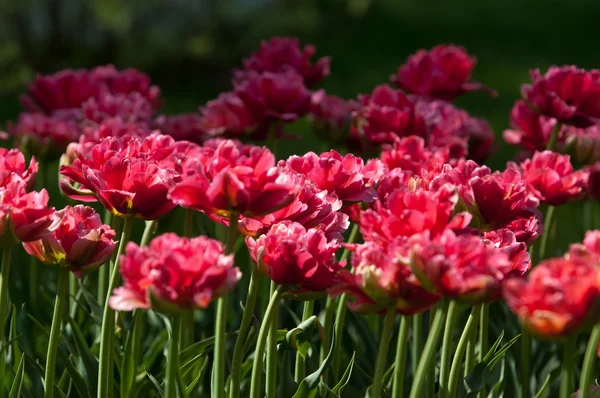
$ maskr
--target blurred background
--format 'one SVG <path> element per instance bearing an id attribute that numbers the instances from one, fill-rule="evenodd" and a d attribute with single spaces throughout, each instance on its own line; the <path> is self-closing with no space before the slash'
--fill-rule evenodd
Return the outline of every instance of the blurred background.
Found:
<path id="1" fill-rule="evenodd" d="M 546 68 L 551 64 L 574 64 L 586 68 L 600 67 L 597 35 L 600 0 L 509 0 L 497 1 L 473 0 L 156 0 L 1 0 L 0 5 L 0 120 L 14 120 L 19 113 L 18 95 L 36 72 L 49 73 L 66 68 L 90 67 L 111 63 L 120 68 L 133 67 L 146 71 L 162 89 L 165 100 L 164 113 L 191 112 L 222 91 L 230 89 L 231 68 L 240 67 L 241 59 L 257 49 L 261 40 L 276 35 L 298 36 L 302 43 L 314 43 L 317 48 L 317 56 L 332 55 L 332 72 L 323 85 L 327 92 L 349 98 L 371 90 L 376 84 L 389 82 L 389 76 L 415 50 L 449 42 L 465 46 L 479 61 L 473 77 L 497 90 L 500 94 L 496 99 L 477 92 L 461 97 L 456 103 L 476 116 L 488 118 L 496 131 L 500 150 L 490 161 L 491 167 L 500 168 L 513 151 L 502 145 L 500 133 L 507 127 L 510 108 L 519 94 L 519 85 L 529 80 L 528 70 L 535 67 Z"/>

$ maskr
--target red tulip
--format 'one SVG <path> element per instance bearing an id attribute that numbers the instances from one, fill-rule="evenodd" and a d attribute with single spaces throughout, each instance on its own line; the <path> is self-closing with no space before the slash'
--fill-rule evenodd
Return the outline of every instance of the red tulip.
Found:
<path id="1" fill-rule="evenodd" d="M 307 87 L 312 87 L 320 83 L 330 72 L 330 58 L 326 57 L 320 58 L 315 64 L 311 63 L 310 59 L 316 51 L 314 45 L 306 45 L 301 49 L 298 38 L 288 37 L 275 37 L 268 41 L 262 41 L 260 48 L 257 52 L 253 53 L 250 58 L 244 59 L 243 63 L 245 70 L 235 72 L 235 79 L 239 81 L 246 80 L 249 71 L 260 72 L 282 72 L 290 70 L 295 72 L 302 77 Z"/>
<path id="2" fill-rule="evenodd" d="M 301 225 L 294 222 L 284 221 L 272 226 L 268 232 L 256 239 L 247 236 L 246 241 L 252 258 L 257 264 L 260 271 L 276 283 L 282 285 L 296 285 L 300 290 L 321 291 L 329 288 L 334 284 L 336 276 L 343 264 L 335 261 L 335 253 L 342 245 L 336 240 L 328 240 L 323 231 L 316 229 L 306 229 Z"/>
<path id="3" fill-rule="evenodd" d="M 88 120 L 97 123 L 101 123 L 106 120 L 117 117 L 126 122 L 149 122 L 154 114 L 154 110 L 152 104 L 141 94 L 137 92 L 115 94 L 108 92 L 104 92 L 87 100 L 81 105 L 84 117 Z"/>
<path id="4" fill-rule="evenodd" d="M 395 139 L 392 145 L 384 145 L 383 150 L 380 157 L 382 161 L 390 170 L 398 168 L 402 170 L 407 171 L 420 177 L 422 169 L 431 170 L 438 165 L 450 162 L 450 154 L 448 148 L 426 148 L 424 138 L 416 136 L 410 136 L 408 137 Z"/>
<path id="5" fill-rule="evenodd" d="M 39 192 L 26 192 L 23 180 L 14 175 L 10 179 L 4 186 L 0 187 L 0 246 L 5 247 L 14 245 L 20 242 L 29 242 L 37 240 L 48 234 L 58 227 L 59 220 L 54 217 L 54 209 L 48 207 L 49 196 L 45 189 Z"/>
<path id="6" fill-rule="evenodd" d="M 82 273 L 95 269 L 109 260 L 116 246 L 114 239 L 115 233 L 108 225 L 103 225 L 100 217 L 92 208 L 81 205 L 72 207 L 68 206 L 64 209 L 55 213 L 55 217 L 61 220 L 58 228 L 51 233 L 36 241 L 23 243 L 25 249 L 29 254 L 38 258 L 43 262 L 69 268 L 76 276 L 81 277 Z"/>
<path id="7" fill-rule="evenodd" d="M 425 288 L 447 297 L 470 304 L 477 304 L 492 301 L 500 297 L 501 293 L 501 283 L 513 269 L 513 265 L 505 252 L 485 243 L 481 238 L 471 235 L 457 235 L 450 230 L 445 230 L 442 234 L 431 240 L 424 234 L 422 241 L 413 246 L 411 264 L 413 271 Z"/>
<path id="8" fill-rule="evenodd" d="M 318 136 L 326 135 L 330 136 L 335 143 L 348 132 L 352 119 L 352 112 L 358 110 L 359 104 L 353 100 L 346 100 L 337 96 L 331 95 L 327 95 L 325 91 L 321 89 L 315 92 L 311 96 L 311 108 L 309 116 L 312 122 L 313 127 L 319 132 Z"/>
<path id="9" fill-rule="evenodd" d="M 3 186 L 11 181 L 15 176 L 23 180 L 26 190 L 31 190 L 35 184 L 37 172 L 39 166 L 37 161 L 32 157 L 28 167 L 26 167 L 25 157 L 18 149 L 10 149 L 0 148 L 0 186 Z"/>
<path id="10" fill-rule="evenodd" d="M 509 259 L 512 263 L 511 270 L 508 274 L 508 276 L 523 276 L 531 267 L 531 260 L 529 252 L 527 250 L 527 246 L 524 242 L 518 241 L 514 232 L 507 228 L 493 231 L 485 232 L 483 236 L 485 242 L 497 248 L 502 252 L 506 253 Z"/>
<path id="11" fill-rule="evenodd" d="M 566 258 L 575 263 L 581 263 L 594 266 L 600 266 L 600 231 L 596 230 L 591 231 L 587 231 L 583 243 L 571 244 L 568 253 L 566 254 Z"/>
<path id="12" fill-rule="evenodd" d="M 439 45 L 430 50 L 419 50 L 408 58 L 405 64 L 400 66 L 396 75 L 391 75 L 391 80 L 402 89 L 417 95 L 450 101 L 463 93 L 487 88 L 480 83 L 471 80 L 471 75 L 476 63 L 476 58 L 470 56 L 463 47 L 452 45 Z"/>
<path id="13" fill-rule="evenodd" d="M 138 70 L 132 68 L 128 68 L 123 70 L 118 70 L 112 65 L 107 65 L 94 68 L 90 72 L 91 77 L 101 85 L 106 90 L 112 93 L 119 94 L 129 94 L 135 92 L 139 93 L 151 103 L 155 110 L 159 109 L 162 104 L 162 100 L 160 97 L 160 89 L 157 85 L 152 85 L 148 75 Z"/>
<path id="14" fill-rule="evenodd" d="M 512 108 L 510 120 L 512 129 L 504 130 L 503 135 L 506 142 L 512 145 L 518 145 L 529 151 L 544 150 L 547 145 L 553 130 L 556 124 L 556 119 L 540 115 L 534 111 L 522 100 L 517 100 Z M 558 139 L 559 143 L 563 142 L 565 129 L 561 129 Z"/>
<path id="15" fill-rule="evenodd" d="M 533 157 L 524 161 L 520 165 L 523 171 L 523 176 L 531 188 L 531 192 L 541 201 L 553 206 L 557 206 L 579 197 L 585 187 L 587 180 L 587 174 L 583 171 L 574 171 L 568 155 L 562 155 L 551 151 L 535 152 Z"/>
<path id="16" fill-rule="evenodd" d="M 528 279 L 517 278 L 506 281 L 504 288 L 504 296 L 509 307 L 526 327 L 537 336 L 552 339 L 570 335 L 580 329 L 588 321 L 592 323 L 600 320 L 596 310 L 600 304 L 600 267 L 571 261 L 565 258 L 555 258 L 544 261 L 534 268 L 529 275 Z"/>
<path id="17" fill-rule="evenodd" d="M 219 143 L 212 157 L 207 158 L 205 163 L 197 163 L 196 173 L 189 176 L 172 188 L 169 197 L 183 207 L 204 211 L 208 214 L 227 215 L 232 211 L 248 216 L 261 216 L 272 212 L 285 206 L 293 201 L 300 189 L 297 178 L 293 174 L 275 166 L 275 159 L 273 155 L 268 149 L 247 145 L 239 145 L 230 140 L 224 140 Z"/>
<path id="18" fill-rule="evenodd" d="M 246 104 L 236 93 L 230 92 L 220 94 L 216 99 L 207 102 L 206 106 L 200 108 L 201 120 L 199 127 L 209 136 L 215 136 L 236 137 L 251 134 L 255 129 L 259 121 L 252 113 Z"/>
<path id="19" fill-rule="evenodd" d="M 338 198 L 346 203 L 359 202 L 371 202 L 377 198 L 374 186 L 384 173 L 384 165 L 377 160 L 368 161 L 366 166 L 362 158 L 349 154 L 343 156 L 334 150 L 318 155 L 310 151 L 302 156 L 291 156 L 285 163 L 290 169 L 305 176 L 316 184 L 318 188 L 336 194 Z"/>
<path id="20" fill-rule="evenodd" d="M 127 245 L 125 255 L 121 256 L 119 269 L 124 280 L 124 285 L 114 290 L 109 302 L 112 309 L 123 311 L 130 311 L 137 308 L 148 308 L 167 313 L 175 312 L 180 308 L 207 308 L 211 301 L 230 292 L 241 277 L 239 269 L 233 266 L 233 255 L 225 255 L 223 245 L 219 242 L 202 236 L 194 238 L 182 238 L 170 232 L 153 239 L 148 247 L 141 247 L 131 242 Z"/>
<path id="21" fill-rule="evenodd" d="M 439 300 L 439 296 L 424 289 L 412 272 L 409 264 L 409 244 L 401 239 L 390 245 L 381 246 L 371 242 L 358 245 L 352 257 L 354 273 L 342 270 L 339 276 L 339 282 L 330 290 L 330 294 L 347 293 L 351 298 L 348 305 L 352 310 L 363 313 L 379 312 L 391 306 L 395 307 L 400 314 L 409 315 L 425 311 Z"/>
<path id="22" fill-rule="evenodd" d="M 580 69 L 574 66 L 551 66 L 543 76 L 538 69 L 530 71 L 532 84 L 523 85 L 521 90 L 523 98 L 540 114 L 557 119 L 559 122 L 579 127 L 588 127 L 600 121 L 600 71 Z"/>

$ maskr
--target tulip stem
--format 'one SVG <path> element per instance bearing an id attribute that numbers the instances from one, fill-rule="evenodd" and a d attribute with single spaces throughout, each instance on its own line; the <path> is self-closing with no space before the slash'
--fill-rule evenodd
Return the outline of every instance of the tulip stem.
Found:
<path id="1" fill-rule="evenodd" d="M 252 322 L 253 315 L 260 289 L 261 274 L 258 270 L 258 266 L 251 264 L 252 269 L 249 284 L 248 293 L 238 334 L 235 345 L 231 367 L 231 382 L 229 392 L 229 398 L 236 398 L 240 396 L 241 376 L 241 370 L 244 352 L 244 347 Z"/>
<path id="2" fill-rule="evenodd" d="M 546 148 L 547 150 L 554 151 L 557 143 L 559 133 L 562 126 L 562 123 L 561 123 L 557 121 L 552 131 Z"/>
<path id="3" fill-rule="evenodd" d="M 538 260 L 541 261 L 546 257 L 548 244 L 552 230 L 555 218 L 556 210 L 555 212 L 556 207 L 549 205 L 546 210 L 544 222 L 544 232 L 541 237 L 540 240 L 539 252 L 539 256 Z"/>
<path id="4" fill-rule="evenodd" d="M 324 333 L 323 344 L 321 345 L 320 358 L 321 363 L 324 361 L 331 345 L 331 335 L 333 330 L 337 338 L 342 338 L 345 317 L 347 309 L 346 304 L 347 294 L 342 294 L 337 301 L 333 298 L 328 298 L 326 304 L 326 310 L 324 326 Z M 332 360 L 332 372 L 335 380 L 338 377 L 341 366 L 341 344 L 337 344 L 334 348 Z M 359 224 L 354 222 L 346 244 L 351 244 L 355 242 L 358 236 L 359 230 Z M 347 247 L 345 247 L 340 258 L 340 263 L 348 259 L 350 252 Z M 335 330 L 330 324 L 334 317 L 333 313 L 337 306 L 335 317 Z"/>
<path id="5" fill-rule="evenodd" d="M 217 306 L 215 322 L 215 340 L 213 372 L 214 380 L 214 385 L 213 396 L 216 398 L 225 398 L 225 373 L 226 351 L 226 337 L 229 299 L 229 295 L 225 294 L 217 300 Z M 238 228 L 237 230 L 239 215 L 235 212 L 231 212 L 229 219 L 229 226 L 226 239 L 225 254 L 234 254 L 235 246 L 238 234 Z"/>
<path id="6" fill-rule="evenodd" d="M 7 318 L 7 311 L 10 305 L 9 290 L 9 284 L 10 266 L 12 250 L 11 246 L 3 248 L 0 275 L 0 381 L 0 388 L 2 391 L 2 395 L 4 395 L 4 388 L 2 384 L 5 380 L 4 376 L 5 368 L 5 360 L 6 356 L 3 350 L 6 343 L 7 345 L 7 340 L 5 334 L 5 322 Z"/>
<path id="7" fill-rule="evenodd" d="M 40 272 L 41 270 L 38 258 L 32 255 L 29 259 L 28 277 L 29 297 L 29 303 L 33 315 L 39 318 L 39 310 L 40 306 L 38 305 L 39 301 L 38 296 L 40 286 Z M 49 166 L 48 162 L 40 162 L 36 176 L 35 187 L 36 191 L 40 191 L 46 187 L 47 171 Z"/>
<path id="8" fill-rule="evenodd" d="M 459 313 L 459 307 L 456 301 L 452 300 L 448 307 L 448 312 L 446 318 L 445 329 L 443 337 L 441 356 L 440 372 L 439 381 L 440 393 L 442 397 L 447 396 L 449 390 L 448 385 L 450 367 L 451 363 L 452 349 L 452 342 L 455 322 Z"/>
<path id="9" fill-rule="evenodd" d="M 306 373 L 306 366 L 304 357 L 298 352 L 296 353 L 295 372 L 295 379 L 296 383 L 300 383 L 305 377 Z M 313 315 L 314 309 L 314 300 L 304 301 L 302 321 L 306 321 L 308 319 Z"/>
<path id="10" fill-rule="evenodd" d="M 463 358 L 468 345 L 477 327 L 477 324 L 481 315 L 481 305 L 473 307 L 457 346 L 450 371 L 448 383 L 448 392 L 445 397 L 451 398 L 455 398 L 457 394 L 457 388 L 459 376 Z"/>
<path id="11" fill-rule="evenodd" d="M 426 382 L 427 388 L 426 394 L 427 398 L 434 398 L 436 394 L 435 395 L 436 367 L 436 363 L 435 358 L 431 363 L 429 367 L 428 374 Z M 434 304 L 429 311 L 429 317 L 428 334 L 430 332 L 435 315 L 436 311 L 438 311 L 438 304 Z"/>
<path id="12" fill-rule="evenodd" d="M 98 389 L 98 397 L 106 397 L 111 396 L 113 381 L 110 377 L 111 369 L 114 365 L 113 356 L 113 338 L 115 330 L 115 312 L 109 305 L 110 294 L 117 286 L 119 279 L 119 259 L 125 248 L 129 240 L 133 225 L 134 218 L 128 217 L 124 219 L 124 224 L 118 249 L 113 256 L 111 263 L 109 286 L 104 307 L 101 334 L 99 362 Z"/>
<path id="13" fill-rule="evenodd" d="M 411 324 L 411 318 L 406 316 L 402 316 L 401 319 L 396 352 L 393 385 L 392 398 L 399 398 L 403 397 L 404 384 L 406 360 L 408 349 L 408 341 Z"/>
<path id="14" fill-rule="evenodd" d="M 190 209 L 184 209 L 185 211 L 184 215 L 183 234 L 184 237 L 192 237 L 193 233 L 194 215 L 194 210 Z"/>
<path id="15" fill-rule="evenodd" d="M 593 327 L 586 349 L 582 369 L 579 388 L 581 394 L 580 398 L 590 398 L 591 394 L 591 386 L 593 383 L 595 361 L 597 354 L 597 348 L 600 343 L 600 322 Z"/>
<path id="16" fill-rule="evenodd" d="M 425 380 L 427 376 L 427 373 L 434 359 L 439 339 L 441 335 L 448 307 L 448 303 L 444 300 L 435 312 L 434 317 L 422 355 L 419 361 L 410 393 L 409 398 L 421 398 L 423 395 L 423 390 L 425 386 Z"/>
<path id="17" fill-rule="evenodd" d="M 395 306 L 390 306 L 386 312 L 383 329 L 381 335 L 373 380 L 373 385 L 371 389 L 371 397 L 375 398 L 379 398 L 382 396 L 383 382 L 383 376 L 386 369 L 390 340 L 394 329 L 394 323 L 397 311 Z"/>
<path id="18" fill-rule="evenodd" d="M 575 354 L 577 335 L 573 335 L 568 337 L 567 337 L 563 343 L 563 357 L 560 375 L 560 381 L 561 379 L 559 394 L 559 398 L 569 398 L 573 392 L 574 379 L 573 368 L 575 358 Z"/>
<path id="19" fill-rule="evenodd" d="M 423 313 L 417 313 L 412 318 L 412 333 L 411 356 L 411 369 L 413 374 L 415 374 L 417 369 L 418 361 L 420 357 L 423 350 Z"/>
<path id="20" fill-rule="evenodd" d="M 474 367 L 476 363 L 475 349 L 477 342 L 477 338 L 478 328 L 474 327 L 471 331 L 469 338 L 466 353 L 464 371 L 465 378 Z M 479 319 L 482 313 L 478 317 Z"/>
<path id="21" fill-rule="evenodd" d="M 171 317 L 171 333 L 168 346 L 166 376 L 165 398 L 175 398 L 178 396 L 177 391 L 179 383 L 178 381 L 179 361 L 179 338 L 182 318 L 180 314 Z"/>
<path id="22" fill-rule="evenodd" d="M 98 283 L 97 300 L 100 305 L 103 305 L 106 300 L 106 296 L 108 291 L 108 287 L 110 275 L 110 261 L 108 261 L 100 267 L 98 271 Z M 116 235 L 120 234 L 119 233 L 120 222 L 121 218 L 117 217 L 111 212 L 106 208 L 103 223 L 109 225 L 114 230 Z"/>
<path id="23" fill-rule="evenodd" d="M 60 332 L 67 293 L 69 286 L 69 276 L 70 272 L 67 267 L 59 267 L 59 274 L 57 292 L 54 305 L 54 310 L 50 335 L 49 338 L 44 380 L 45 384 L 45 398 L 53 398 L 55 390 L 56 362 L 60 337 Z"/>
<path id="24" fill-rule="evenodd" d="M 180 332 L 180 350 L 182 350 L 189 346 L 194 341 L 195 331 L 195 322 L 193 309 L 183 309 L 181 314 L 182 320 L 182 326 Z M 195 211 L 191 209 L 184 209 L 183 237 L 193 237 L 193 228 L 195 213 Z"/>
<path id="25" fill-rule="evenodd" d="M 147 220 L 145 223 L 145 227 L 140 243 L 140 247 L 143 247 L 148 245 L 152 239 L 152 238 L 156 231 L 158 225 L 158 221 L 156 220 Z"/>
<path id="26" fill-rule="evenodd" d="M 520 374 L 521 394 L 522 398 L 528 398 L 530 395 L 530 375 L 529 368 L 530 364 L 531 348 L 531 336 L 529 332 L 522 326 L 521 336 L 520 363 Z"/>
<path id="27" fill-rule="evenodd" d="M 480 310 L 479 323 L 480 321 L 479 330 L 479 362 L 482 362 L 487 353 L 489 344 L 489 303 L 484 303 L 480 306 Z M 478 397 L 486 397 L 487 395 L 485 391 L 486 389 L 484 385 Z"/>
<path id="28" fill-rule="evenodd" d="M 273 310 L 270 328 L 267 338 L 268 343 L 266 348 L 267 352 L 266 357 L 266 396 L 269 398 L 275 397 L 277 384 L 277 370 L 278 366 L 277 345 L 278 319 L 278 306 Z M 277 285 L 271 280 L 271 295 L 273 295 L 277 288 Z"/>
<path id="29" fill-rule="evenodd" d="M 250 398 L 262 398 L 261 390 L 263 365 L 265 349 L 267 341 L 267 336 L 271 327 L 272 320 L 277 308 L 283 292 L 283 286 L 278 286 L 272 295 L 264 316 L 263 322 L 261 325 L 256 346 L 252 370 L 251 381 L 251 387 Z M 269 395 L 268 398 L 272 398 Z"/>

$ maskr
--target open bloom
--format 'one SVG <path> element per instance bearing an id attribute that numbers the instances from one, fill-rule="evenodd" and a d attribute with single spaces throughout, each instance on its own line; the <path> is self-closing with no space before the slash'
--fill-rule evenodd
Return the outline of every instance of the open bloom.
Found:
<path id="1" fill-rule="evenodd" d="M 233 211 L 248 216 L 265 215 L 283 207 L 293 201 L 300 189 L 297 178 L 291 173 L 281 168 L 275 166 L 275 159 L 273 155 L 268 149 L 254 146 L 237 144 L 230 140 L 224 140 L 219 143 L 212 156 L 208 157 L 205 161 L 196 163 L 196 170 L 173 187 L 170 192 L 170 198 L 183 207 L 204 211 L 209 215 L 213 213 L 224 216 Z"/>
<path id="2" fill-rule="evenodd" d="M 239 96 L 231 92 L 221 93 L 216 99 L 207 102 L 206 106 L 200 108 L 201 118 L 200 127 L 210 136 L 214 136 L 235 137 L 250 134 L 258 124 L 257 120 L 246 105 Z"/>
<path id="3" fill-rule="evenodd" d="M 383 146 L 383 150 L 380 157 L 382 161 L 390 170 L 398 168 L 404 171 L 407 171 L 419 177 L 423 169 L 427 170 L 431 170 L 438 165 L 450 162 L 450 154 L 448 148 L 426 148 L 424 138 L 416 136 L 408 136 L 410 137 L 398 138 L 394 140 L 393 144 Z"/>
<path id="4" fill-rule="evenodd" d="M 22 179 L 25 184 L 27 190 L 31 190 L 35 184 L 36 175 L 38 171 L 38 164 L 33 157 L 26 168 L 25 156 L 17 149 L 10 149 L 0 148 L 0 186 L 7 184 L 16 176 Z"/>
<path id="5" fill-rule="evenodd" d="M 373 242 L 367 242 L 357 246 L 352 258 L 354 273 L 344 270 L 340 271 L 339 282 L 328 292 L 332 294 L 347 293 L 351 298 L 347 305 L 354 311 L 365 313 L 378 312 L 392 306 L 401 314 L 410 315 L 425 311 L 439 300 L 439 296 L 424 289 L 412 271 L 409 264 L 409 256 L 410 246 L 405 239 L 400 239 L 391 244 L 382 246 Z"/>
<path id="6" fill-rule="evenodd" d="M 37 240 L 48 234 L 58 227 L 58 220 L 54 215 L 54 208 L 48 208 L 49 195 L 45 189 L 39 192 L 26 192 L 25 185 L 22 179 L 16 176 L 12 176 L 10 181 L 0 188 L 0 246 L 5 247 L 14 245 L 20 242 L 28 242 Z"/>
<path id="7" fill-rule="evenodd" d="M 513 270 L 513 265 L 505 252 L 485 243 L 480 237 L 471 235 L 457 235 L 449 229 L 434 239 L 429 239 L 425 234 L 421 241 L 413 246 L 411 264 L 413 271 L 425 288 L 447 297 L 471 304 L 477 304 L 492 301 L 501 296 L 501 285 L 506 276 Z"/>
<path id="8" fill-rule="evenodd" d="M 311 96 L 311 106 L 309 116 L 313 126 L 317 131 L 319 137 L 328 138 L 333 142 L 337 142 L 348 133 L 352 119 L 352 112 L 358 109 L 358 102 L 351 100 L 346 100 L 337 96 L 327 94 L 323 89 L 314 92 Z"/>
<path id="9" fill-rule="evenodd" d="M 430 50 L 420 50 L 408 57 L 406 63 L 400 66 L 396 75 L 391 76 L 392 82 L 410 93 L 422 96 L 449 101 L 464 93 L 485 88 L 481 83 L 471 80 L 471 75 L 476 63 L 476 58 L 470 56 L 463 47 L 443 44 L 435 47 Z"/>
<path id="10" fill-rule="evenodd" d="M 137 308 L 148 308 L 167 313 L 177 312 L 180 308 L 207 308 L 211 301 L 230 292 L 241 277 L 239 269 L 233 266 L 233 255 L 225 255 L 223 245 L 218 241 L 201 236 L 194 238 L 182 238 L 170 232 L 156 238 L 145 248 L 131 242 L 127 245 L 125 255 L 121 256 L 119 269 L 124 280 L 124 285 L 114 290 L 108 304 L 115 310 L 130 311 Z"/>
<path id="11" fill-rule="evenodd" d="M 517 240 L 516 234 L 511 230 L 507 228 L 491 231 L 483 233 L 484 241 L 489 244 L 497 248 L 501 251 L 507 254 L 508 258 L 512 263 L 511 270 L 507 276 L 523 276 L 531 267 L 531 259 L 525 243 Z"/>
<path id="12" fill-rule="evenodd" d="M 55 213 L 55 217 L 61 220 L 58 229 L 36 241 L 23 243 L 25 249 L 29 254 L 39 258 L 42 262 L 68 268 L 80 278 L 83 272 L 95 269 L 110 259 L 116 245 L 114 240 L 115 232 L 107 225 L 102 224 L 101 218 L 92 208 L 81 205 L 72 207 L 68 206 L 64 209 Z"/>
<path id="13" fill-rule="evenodd" d="M 306 45 L 301 49 L 299 39 L 292 37 L 275 37 L 267 41 L 262 41 L 259 50 L 251 55 L 251 57 L 243 60 L 245 70 L 235 71 L 235 79 L 239 81 L 247 79 L 249 72 L 282 72 L 290 70 L 295 72 L 302 77 L 307 87 L 313 87 L 322 81 L 330 72 L 330 58 L 326 57 L 320 58 L 317 62 L 313 64 L 310 59 L 316 51 L 314 45 Z"/>
<path id="14" fill-rule="evenodd" d="M 118 117 L 127 122 L 149 122 L 154 114 L 154 109 L 151 103 L 141 94 L 137 92 L 115 94 L 108 92 L 104 92 L 94 97 L 91 97 L 83 103 L 81 107 L 85 118 L 90 121 L 97 123 L 101 123 L 105 120 Z"/>
<path id="15" fill-rule="evenodd" d="M 290 169 L 305 176 L 316 184 L 318 188 L 336 194 L 338 198 L 346 203 L 357 202 L 371 202 L 377 198 L 374 186 L 384 173 L 384 166 L 379 160 L 371 160 L 365 164 L 362 158 L 349 154 L 343 156 L 334 150 L 318 155 L 310 151 L 302 156 L 291 156 L 285 163 Z"/>
<path id="16" fill-rule="evenodd" d="M 600 71 L 580 69 L 575 66 L 551 66 L 543 76 L 538 69 L 531 71 L 532 84 L 523 85 L 521 90 L 523 98 L 533 106 L 537 111 L 543 115 L 555 118 L 560 122 L 578 127 L 588 127 L 600 121 Z"/>
<path id="17" fill-rule="evenodd" d="M 331 287 L 334 283 L 337 274 L 344 265 L 335 261 L 335 253 L 342 245 L 336 240 L 328 240 L 324 232 L 317 229 L 307 229 L 295 222 L 284 221 L 272 226 L 268 232 L 257 239 L 247 237 L 246 242 L 253 260 L 257 263 L 258 269 L 276 283 L 280 285 L 293 285 L 304 291 L 322 291 Z"/>
<path id="18" fill-rule="evenodd" d="M 551 151 L 535 152 L 533 157 L 524 161 L 520 165 L 523 171 L 523 175 L 529 185 L 532 189 L 533 194 L 541 201 L 553 206 L 557 206 L 577 198 L 582 192 L 587 182 L 587 175 L 583 170 L 574 171 L 568 155 L 563 155 Z"/>
<path id="19" fill-rule="evenodd" d="M 514 145 L 518 145 L 529 151 L 540 150 L 545 149 L 556 124 L 556 119 L 540 115 L 534 111 L 522 100 L 517 100 L 511 111 L 510 119 L 511 129 L 503 131 L 503 137 L 507 143 Z M 558 143 L 564 141 L 564 129 L 561 129 L 557 138 Z"/>
<path id="20" fill-rule="evenodd" d="M 545 261 L 534 268 L 527 279 L 521 278 L 507 280 L 504 287 L 504 296 L 509 307 L 526 327 L 539 337 L 554 339 L 570 335 L 580 329 L 588 321 L 592 323 L 599 321 L 598 308 L 600 304 L 600 266 L 571 261 L 567 258 L 554 258 Z"/>

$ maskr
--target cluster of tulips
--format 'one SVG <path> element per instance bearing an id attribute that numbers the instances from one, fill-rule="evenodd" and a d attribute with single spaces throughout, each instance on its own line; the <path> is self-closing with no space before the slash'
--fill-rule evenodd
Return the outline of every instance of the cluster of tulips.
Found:
<path id="1" fill-rule="evenodd" d="M 451 104 L 454 98 L 473 91 L 495 92 L 470 77 L 476 62 L 462 47 L 442 45 L 412 54 L 387 83 L 349 101 L 316 88 L 330 72 L 330 58 L 311 60 L 316 50 L 291 37 L 268 40 L 233 73 L 233 87 L 192 114 L 160 115 L 161 93 L 142 72 L 108 66 L 85 70 L 68 70 L 35 78 L 22 98 L 23 114 L 6 128 L 5 139 L 20 148 L 0 151 L 0 244 L 2 251 L 0 306 L 0 396 L 35 396 L 39 384 L 46 397 L 63 396 L 269 397 L 337 397 L 352 389 L 350 396 L 393 397 L 501 396 L 504 385 L 472 382 L 477 375 L 484 379 L 518 342 L 520 354 L 517 366 L 521 398 L 552 396 L 556 383 L 560 398 L 598 394 L 600 323 L 600 240 L 598 204 L 600 197 L 600 71 L 566 66 L 533 71 L 511 113 L 511 128 L 503 133 L 507 143 L 520 146 L 523 151 L 500 172 L 483 165 L 493 149 L 494 134 L 488 123 Z M 27 284 L 40 284 L 40 261 L 58 268 L 51 329 L 45 333 L 46 358 L 32 358 L 23 348 L 9 292 L 12 250 L 21 245 L 32 258 Z M 557 208 L 578 201 L 587 211 L 590 227 L 583 240 L 566 248 L 556 247 Z M 365 339 L 376 330 L 379 334 L 372 372 L 361 370 L 365 388 L 351 386 L 356 356 L 342 347 L 351 334 Z M 304 118 L 329 150 L 277 159 L 276 144 L 283 139 L 298 140 L 295 121 Z M 565 348 L 556 368 L 543 384 L 531 381 L 532 346 L 550 339 Z M 502 336 L 491 345 L 490 308 L 502 301 L 520 321 L 521 332 L 501 347 Z M 59 211 L 49 206 L 47 169 L 59 160 L 59 188 L 70 204 Z M 150 344 L 165 348 L 165 360 L 143 357 Z M 348 322 L 349 310 L 368 320 L 365 331 Z M 146 221 L 142 239 L 133 239 L 136 220 Z M 99 318 L 94 327 L 82 327 L 88 312 Z M 290 352 L 294 356 L 293 377 L 288 377 Z M 397 350 L 389 352 L 395 338 Z"/>

